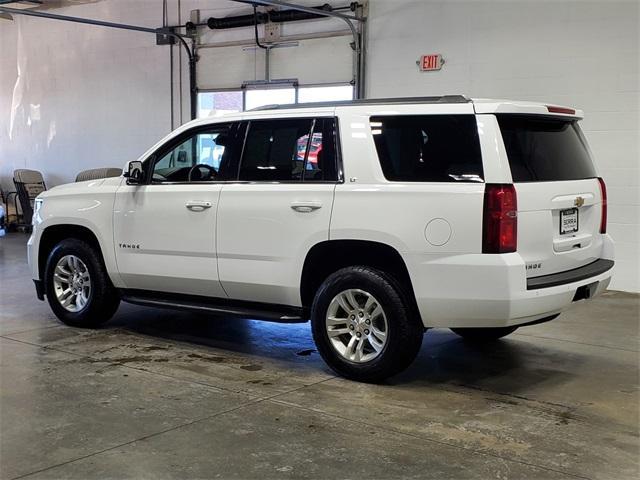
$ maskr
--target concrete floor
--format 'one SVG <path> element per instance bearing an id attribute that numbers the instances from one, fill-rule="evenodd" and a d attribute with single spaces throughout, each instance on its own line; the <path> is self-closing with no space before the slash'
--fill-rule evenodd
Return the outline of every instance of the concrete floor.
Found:
<path id="1" fill-rule="evenodd" d="M 358 384 L 335 377 L 315 352 L 308 324 L 288 325 L 210 317 L 123 305 L 108 326 L 96 332 L 71 328 L 59 324 L 45 303 L 37 301 L 26 265 L 24 235 L 12 234 L 0 239 L 0 478 L 7 478 L 362 478 L 576 478 L 609 479 L 639 478 L 639 295 L 610 292 L 592 302 L 578 305 L 554 322 L 528 328 L 491 347 L 471 347 L 447 330 L 431 330 L 425 337 L 420 356 L 409 370 L 381 386 Z"/>

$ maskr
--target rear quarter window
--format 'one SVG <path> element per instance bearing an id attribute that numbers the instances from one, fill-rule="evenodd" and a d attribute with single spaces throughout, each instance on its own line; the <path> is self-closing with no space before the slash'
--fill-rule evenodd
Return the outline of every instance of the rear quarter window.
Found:
<path id="1" fill-rule="evenodd" d="M 537 182 L 578 180 L 596 177 L 596 173 L 586 145 L 586 141 L 576 121 L 523 115 L 497 115 L 498 121 L 507 153 L 513 180 L 515 182 Z"/>
<path id="2" fill-rule="evenodd" d="M 417 116 L 375 116 L 370 119 L 371 130 L 382 169 L 386 179 L 391 181 L 414 182 L 483 182 L 483 168 L 475 115 L 419 115 Z"/>

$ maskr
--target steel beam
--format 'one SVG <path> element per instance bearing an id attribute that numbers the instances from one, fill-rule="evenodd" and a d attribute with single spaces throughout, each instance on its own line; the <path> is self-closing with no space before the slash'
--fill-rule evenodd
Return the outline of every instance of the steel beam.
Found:
<path id="1" fill-rule="evenodd" d="M 357 21 L 364 21 L 364 20 L 354 15 L 344 14 L 333 11 L 323 10 L 311 7 L 307 7 L 278 0 L 232 0 L 240 3 L 244 3 L 253 5 L 272 6 L 279 6 L 294 10 L 302 11 L 308 13 Z"/>

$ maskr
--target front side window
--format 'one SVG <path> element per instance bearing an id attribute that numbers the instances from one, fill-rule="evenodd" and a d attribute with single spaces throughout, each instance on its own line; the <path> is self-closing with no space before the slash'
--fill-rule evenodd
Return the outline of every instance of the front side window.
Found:
<path id="1" fill-rule="evenodd" d="M 382 169 L 386 179 L 391 181 L 414 182 L 483 182 L 483 167 L 475 115 L 417 115 L 415 116 L 379 116 L 371 117 L 370 125 Z"/>
<path id="2" fill-rule="evenodd" d="M 228 125 L 217 125 L 204 128 L 182 136 L 167 148 L 161 150 L 157 156 L 154 164 L 152 182 L 189 182 L 221 180 L 221 168 L 231 153 L 229 146 L 235 129 Z"/>
<path id="3" fill-rule="evenodd" d="M 330 181 L 335 180 L 335 144 L 334 129 L 335 121 L 331 119 L 307 119 L 259 120 L 250 122 L 239 173 L 239 181 Z"/>

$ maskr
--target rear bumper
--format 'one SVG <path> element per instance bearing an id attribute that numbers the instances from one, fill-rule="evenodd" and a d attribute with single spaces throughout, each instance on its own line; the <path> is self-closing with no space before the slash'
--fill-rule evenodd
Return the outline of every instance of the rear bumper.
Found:
<path id="1" fill-rule="evenodd" d="M 527 279 L 524 262 L 518 253 L 495 255 L 469 254 L 444 257 L 436 259 L 417 256 L 408 256 L 407 261 L 419 310 L 425 327 L 501 327 L 527 324 L 556 314 L 568 308 L 576 301 L 592 298 L 605 291 L 611 281 L 613 262 L 613 246 L 611 240 L 607 235 L 601 258 L 581 268 L 543 277 Z"/>
<path id="2" fill-rule="evenodd" d="M 614 261 L 606 259 L 599 259 L 589 264 L 575 269 L 564 272 L 527 279 L 527 290 L 533 290 L 552 287 L 562 285 L 569 284 L 592 278 L 604 273 L 612 269 L 614 265 Z"/>

